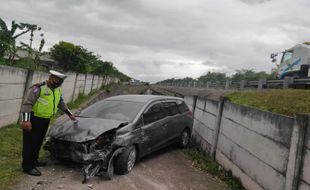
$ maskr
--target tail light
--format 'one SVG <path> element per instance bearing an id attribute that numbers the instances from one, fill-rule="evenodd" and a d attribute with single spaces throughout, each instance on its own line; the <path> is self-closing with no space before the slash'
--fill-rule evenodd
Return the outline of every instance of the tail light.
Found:
<path id="1" fill-rule="evenodd" d="M 186 114 L 188 117 L 193 118 L 193 114 L 192 111 L 188 111 Z"/>

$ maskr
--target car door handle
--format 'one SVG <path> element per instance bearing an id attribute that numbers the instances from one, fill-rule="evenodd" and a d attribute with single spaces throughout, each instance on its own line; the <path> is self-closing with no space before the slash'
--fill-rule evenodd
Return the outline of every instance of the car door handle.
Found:
<path id="1" fill-rule="evenodd" d="M 166 124 L 161 125 L 165 128 L 167 128 L 168 125 Z"/>

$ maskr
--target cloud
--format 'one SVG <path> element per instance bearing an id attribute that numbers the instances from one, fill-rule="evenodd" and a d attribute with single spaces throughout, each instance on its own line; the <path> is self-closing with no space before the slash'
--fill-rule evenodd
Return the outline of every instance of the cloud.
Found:
<path id="1" fill-rule="evenodd" d="M 270 1 L 272 0 L 239 0 L 241 1 L 248 4 L 258 4 L 265 3 Z"/>
<path id="2" fill-rule="evenodd" d="M 90 1 L 80 0 L 63 1 L 59 0 L 50 1 L 46 0 L 17 0 L 7 1 L 1 0 L 0 17 L 9 22 L 13 20 L 20 22 L 26 22 L 40 25 L 43 29 L 47 43 L 45 49 L 47 49 L 60 40 L 72 42 L 83 46 L 90 50 L 100 54 L 104 60 L 112 61 L 117 68 L 134 78 L 153 82 L 170 78 L 192 77 L 197 78 L 208 71 L 217 71 L 231 73 L 239 69 L 251 69 L 269 71 L 274 67 L 269 58 L 270 53 L 281 51 L 304 41 L 309 41 L 310 25 L 310 20 L 306 17 L 310 4 L 309 0 L 297 0 L 293 3 L 288 0 L 224 0 L 220 1 L 204 0 L 183 1 L 173 0 L 168 1 L 136 0 L 129 1 L 121 0 L 94 0 Z M 22 40 L 28 40 L 26 36 Z"/>

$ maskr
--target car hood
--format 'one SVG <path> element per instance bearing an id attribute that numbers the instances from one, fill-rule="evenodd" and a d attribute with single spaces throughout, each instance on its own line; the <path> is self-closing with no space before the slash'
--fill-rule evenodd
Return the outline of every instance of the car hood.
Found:
<path id="1" fill-rule="evenodd" d="M 70 120 L 60 121 L 57 122 L 49 129 L 48 136 L 56 139 L 61 140 L 73 142 L 83 142 L 95 139 L 99 136 L 105 132 L 119 127 L 125 124 L 126 122 L 127 121 L 122 121 L 106 119 L 92 118 L 85 118 L 77 117 L 77 120 L 75 121 Z"/>

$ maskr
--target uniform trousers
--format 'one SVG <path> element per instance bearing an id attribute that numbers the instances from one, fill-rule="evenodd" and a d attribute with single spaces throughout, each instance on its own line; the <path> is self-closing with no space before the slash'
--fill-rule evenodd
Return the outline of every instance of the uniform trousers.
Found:
<path id="1" fill-rule="evenodd" d="M 32 114 L 31 115 L 31 119 L 30 119 L 32 126 L 32 130 L 30 131 L 23 130 L 23 143 L 22 158 L 23 156 L 22 164 L 22 168 L 25 170 L 30 170 L 36 167 L 36 165 L 38 161 L 39 152 L 40 150 L 45 136 L 49 125 L 50 119 L 48 119 L 37 117 Z"/>

